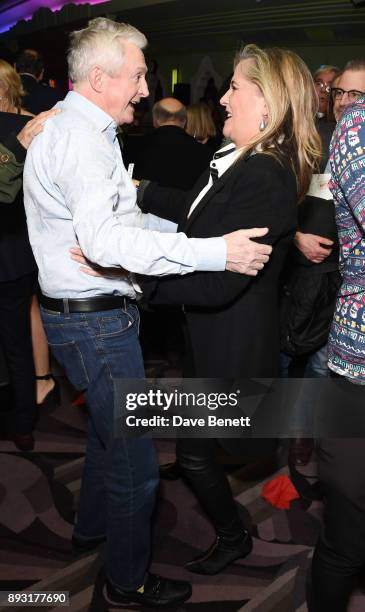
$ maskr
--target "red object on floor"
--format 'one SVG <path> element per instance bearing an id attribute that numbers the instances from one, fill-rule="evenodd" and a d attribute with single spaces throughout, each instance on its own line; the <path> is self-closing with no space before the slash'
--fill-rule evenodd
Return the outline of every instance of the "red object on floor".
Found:
<path id="1" fill-rule="evenodd" d="M 86 394 L 82 393 L 81 394 L 77 396 L 75 400 L 72 401 L 72 406 L 78 406 L 80 407 L 85 405 L 86 404 L 85 395 Z"/>
<path id="2" fill-rule="evenodd" d="M 261 493 L 263 499 L 275 507 L 281 509 L 289 509 L 291 500 L 292 501 L 301 497 L 288 476 L 284 475 L 281 475 L 267 482 L 264 486 Z"/>

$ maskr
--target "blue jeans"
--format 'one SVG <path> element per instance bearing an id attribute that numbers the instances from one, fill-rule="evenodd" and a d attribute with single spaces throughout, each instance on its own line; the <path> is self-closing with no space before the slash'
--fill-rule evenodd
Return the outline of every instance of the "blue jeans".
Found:
<path id="1" fill-rule="evenodd" d="M 303 380 L 296 403 L 295 404 L 291 422 L 291 426 L 293 430 L 293 438 L 302 434 L 311 432 L 313 428 L 313 418 L 312 409 L 318 388 L 311 384 L 311 380 Z M 330 377 L 330 371 L 327 364 L 328 360 L 328 354 L 327 343 L 325 345 L 308 356 L 304 373 L 304 379 Z M 285 353 L 281 353 L 280 358 L 281 378 L 287 378 L 289 367 L 293 358 Z"/>
<path id="2" fill-rule="evenodd" d="M 150 524 L 159 479 L 156 453 L 151 439 L 115 438 L 113 434 L 114 401 L 113 382 L 115 378 L 144 378 L 143 360 L 138 338 L 139 314 L 136 306 L 129 304 L 126 308 L 82 314 L 77 313 L 61 314 L 48 311 L 42 308 L 42 317 L 51 350 L 58 362 L 62 365 L 69 380 L 79 390 L 85 390 L 89 414 L 87 447 L 76 523 L 74 533 L 81 540 L 106 535 L 106 573 L 111 582 L 116 586 L 126 590 L 134 590 L 144 582 L 150 559 Z"/>

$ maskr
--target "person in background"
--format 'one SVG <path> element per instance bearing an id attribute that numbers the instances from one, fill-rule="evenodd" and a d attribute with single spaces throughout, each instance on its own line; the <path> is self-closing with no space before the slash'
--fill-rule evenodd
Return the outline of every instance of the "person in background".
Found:
<path id="1" fill-rule="evenodd" d="M 320 135 L 322 144 L 322 158 L 320 164 L 320 172 L 324 173 L 328 158 L 329 146 L 335 125 L 335 121 L 331 112 L 331 88 L 333 81 L 337 78 L 341 71 L 337 66 L 329 65 L 321 65 L 315 72 L 313 76 L 318 99 L 318 109 L 316 119 L 316 126 Z"/>
<path id="2" fill-rule="evenodd" d="M 37 51 L 33 49 L 25 49 L 19 55 L 16 61 L 15 67 L 20 76 L 25 93 L 24 100 L 24 105 L 27 110 L 34 114 L 38 114 L 51 108 L 60 100 L 63 98 L 63 94 L 60 90 L 50 87 L 42 82 L 44 75 L 44 61 L 42 55 Z"/>
<path id="3" fill-rule="evenodd" d="M 211 158 L 211 152 L 201 145 L 185 132 L 187 117 L 186 107 L 178 100 L 174 98 L 164 98 L 153 105 L 152 115 L 154 131 L 143 136 L 127 136 L 123 150 L 123 158 L 127 167 L 130 163 L 134 163 L 133 174 L 134 179 L 144 179 L 156 181 L 163 186 L 174 187 L 187 191 L 192 188 L 197 179 L 208 166 Z"/>
<path id="4" fill-rule="evenodd" d="M 333 107 L 333 112 L 336 122 L 340 119 L 342 113 L 347 106 L 355 101 L 365 92 L 365 59 L 360 58 L 350 60 L 346 65 L 343 71 L 337 75 L 336 82 L 336 86 L 331 90 L 331 94 Z M 332 243 L 324 236 L 302 232 L 298 230 L 295 237 L 295 245 L 307 259 L 315 263 L 323 262 L 331 253 Z M 323 157 L 321 163 L 321 170 L 325 173 L 328 160 L 328 150 L 325 149 L 325 144 L 323 141 Z"/>
<path id="5" fill-rule="evenodd" d="M 22 177 L 26 150 L 35 136 L 43 130 L 44 123 L 48 117 L 60 111 L 52 110 L 47 112 L 42 113 L 27 123 L 17 135 L 15 132 L 9 134 L 0 145 L 0 201 L 4 204 L 10 204 L 14 201 L 22 186 Z M 6 392 L 9 381 L 8 371 L 0 342 L 0 387 L 7 387 L 1 389 L 2 404 L 4 405 L 10 401 L 9 396 Z"/>
<path id="6" fill-rule="evenodd" d="M 348 105 L 353 103 L 365 93 L 365 58 L 351 59 L 345 66 L 344 69 L 331 92 L 333 103 L 333 111 L 336 121 L 340 120 L 341 115 Z"/>
<path id="7" fill-rule="evenodd" d="M 162 186 L 178 188 L 187 191 L 192 188 L 197 179 L 208 166 L 212 155 L 211 151 L 197 142 L 194 138 L 185 131 L 187 116 L 187 109 L 178 99 L 168 97 L 155 103 L 152 110 L 153 131 L 141 137 L 126 136 L 123 151 L 123 158 L 128 168 L 128 163 L 134 163 L 133 176 L 137 179 L 147 179 L 157 182 Z M 159 306 L 151 308 L 144 307 L 141 311 L 141 332 L 140 337 L 146 364 L 167 363 L 171 367 L 179 366 L 184 357 L 183 318 L 180 308 Z"/>
<path id="8" fill-rule="evenodd" d="M 42 130 L 46 119 L 57 113 L 53 111 L 41 115 L 33 119 L 28 115 L 23 115 L 12 112 L 0 112 L 0 135 L 2 150 L 0 157 L 0 201 L 1 205 L 0 258 L 1 265 L 0 284 L 0 342 L 5 358 L 6 378 L 10 383 L 10 394 L 4 395 L 3 405 L 8 409 L 1 414 L 2 431 L 23 451 L 29 451 L 35 446 L 32 432 L 37 412 L 30 321 L 30 305 L 36 282 L 36 267 L 29 243 L 22 197 L 22 175 L 26 149 L 34 137 Z M 21 108 L 21 85 L 19 77 L 10 65 L 3 66 L 0 61 L 0 89 L 5 107 L 11 109 Z M 48 353 L 47 342 L 45 346 Z"/>
<path id="9" fill-rule="evenodd" d="M 36 382 L 36 401 L 40 406 L 46 399 L 53 392 L 56 400 L 58 398 L 58 388 L 56 388 L 56 383 L 50 371 L 50 365 L 48 345 L 40 317 L 40 312 L 38 300 L 36 294 L 36 282 L 31 303 L 31 330 Z M 20 77 L 11 65 L 4 61 L 0 60 L 0 111 L 4 112 L 3 119 L 3 134 L 8 133 L 8 129 L 16 119 L 9 117 L 9 114 L 18 114 L 29 118 L 34 115 L 23 108 L 24 90 Z M 31 256 L 30 261 L 34 261 Z"/>
<path id="10" fill-rule="evenodd" d="M 291 364 L 298 365 L 298 357 L 304 365 L 301 369 L 305 378 L 320 378 L 330 376 L 327 364 L 327 339 L 333 314 L 334 302 L 339 284 L 338 261 L 338 244 L 332 197 L 326 185 L 328 181 L 324 175 L 329 155 L 329 145 L 335 125 L 334 120 L 330 121 L 331 83 L 339 76 L 338 68 L 334 66 L 321 66 L 314 74 L 315 87 L 318 98 L 318 108 L 316 124 L 321 140 L 322 154 L 318 170 L 313 176 L 312 184 L 306 197 L 298 206 L 298 227 L 285 271 L 281 310 L 281 377 L 288 377 Z M 312 410 L 313 401 L 310 382 L 303 381 L 292 415 L 292 425 L 293 431 L 289 446 L 289 465 L 306 465 L 310 460 L 314 446 L 314 441 L 310 434 L 312 427 Z M 316 249 L 314 257 L 310 257 L 311 249 Z"/>
<path id="11" fill-rule="evenodd" d="M 23 107 L 22 103 L 24 95 L 24 90 L 19 76 L 11 65 L 7 62 L 0 59 L 0 112 L 7 113 L 13 113 L 24 116 L 32 117 L 34 115 Z"/>
<path id="12" fill-rule="evenodd" d="M 336 78 L 336 85 L 331 92 L 335 120 L 338 121 L 344 109 L 362 95 L 365 91 L 365 59 L 356 59 L 348 61 L 342 73 L 338 74 L 338 81 Z M 333 243 L 324 236 L 314 234 L 297 230 L 295 238 L 295 245 L 307 259 L 315 263 L 323 262 L 331 254 Z M 328 160 L 328 150 L 325 149 L 325 144 L 323 141 L 323 157 L 321 163 L 322 172 L 325 172 Z"/>
<path id="13" fill-rule="evenodd" d="M 210 149 L 212 154 L 219 149 L 221 141 L 221 137 L 218 133 L 212 117 L 211 111 L 208 105 L 204 101 L 196 104 L 192 104 L 187 107 L 187 115 L 186 132 L 196 139 L 200 143 L 205 145 Z"/>
<path id="14" fill-rule="evenodd" d="M 336 66 L 330 65 L 322 65 L 314 72 L 313 77 L 319 102 L 317 113 L 317 119 L 328 121 L 328 106 L 330 98 L 331 88 L 334 78 L 340 73 L 340 69 Z"/>

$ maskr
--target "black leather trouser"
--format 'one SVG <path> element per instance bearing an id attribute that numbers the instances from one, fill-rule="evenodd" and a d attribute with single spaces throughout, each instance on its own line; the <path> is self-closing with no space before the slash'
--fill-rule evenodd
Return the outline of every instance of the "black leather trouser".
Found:
<path id="1" fill-rule="evenodd" d="M 333 612 L 346 612 L 349 599 L 352 591 L 356 585 L 365 565 L 365 439 L 359 438 L 350 439 L 332 439 L 322 440 L 319 445 L 319 475 L 324 488 L 326 500 L 323 530 L 319 538 L 315 551 L 312 566 L 312 578 L 311 593 L 309 597 L 309 612 L 322 612 L 327 609 Z"/>
<path id="2" fill-rule="evenodd" d="M 216 439 L 180 439 L 177 443 L 177 464 L 215 528 L 218 535 L 232 537 L 241 533 L 243 527 L 231 489 L 222 465 L 217 460 L 218 445 Z"/>

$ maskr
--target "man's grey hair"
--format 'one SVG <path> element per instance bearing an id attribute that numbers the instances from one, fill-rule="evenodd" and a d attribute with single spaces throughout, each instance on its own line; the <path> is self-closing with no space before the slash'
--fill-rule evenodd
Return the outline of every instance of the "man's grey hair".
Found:
<path id="1" fill-rule="evenodd" d="M 334 72 L 337 76 L 341 71 L 341 69 L 337 66 L 333 65 L 329 65 L 323 64 L 314 72 L 313 77 L 315 79 L 323 72 Z"/>
<path id="2" fill-rule="evenodd" d="M 158 124 L 162 125 L 167 122 L 175 122 L 181 124 L 183 128 L 186 124 L 187 118 L 187 114 L 186 107 L 183 105 L 178 111 L 172 112 L 168 111 L 160 102 L 156 102 L 153 107 L 152 112 L 153 117 Z"/>
<path id="3" fill-rule="evenodd" d="M 347 62 L 344 68 L 344 71 L 365 71 L 365 59 L 363 58 L 356 58 Z"/>
<path id="4" fill-rule="evenodd" d="M 130 42 L 142 50 L 147 44 L 147 40 L 144 34 L 131 25 L 123 23 L 119 23 L 106 18 L 99 17 L 89 22 L 88 27 L 70 34 L 70 45 L 68 53 L 68 63 L 69 77 L 73 83 L 85 81 L 91 68 L 96 65 L 100 66 L 109 76 L 113 77 L 117 75 L 123 63 L 123 42 Z"/>

